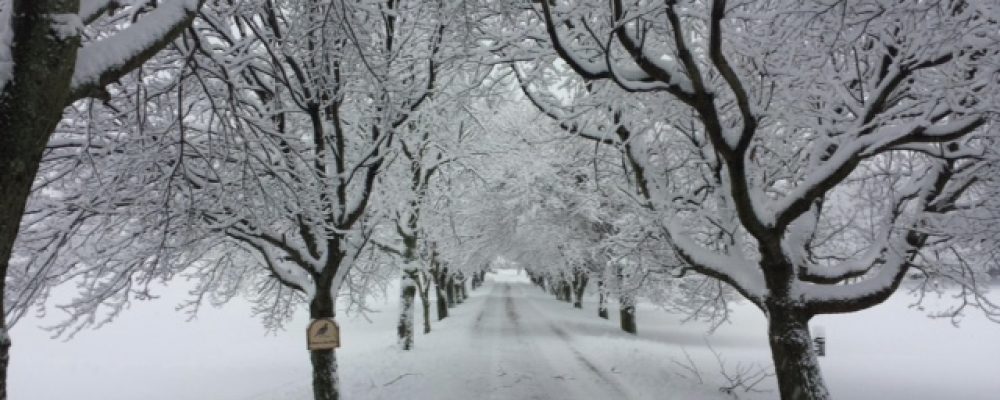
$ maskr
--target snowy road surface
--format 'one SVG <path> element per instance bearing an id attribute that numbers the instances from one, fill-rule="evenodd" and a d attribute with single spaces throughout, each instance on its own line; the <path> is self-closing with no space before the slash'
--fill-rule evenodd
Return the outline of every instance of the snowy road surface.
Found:
<path id="1" fill-rule="evenodd" d="M 337 351 L 345 400 L 393 399 L 440 400 L 491 399 L 606 399 L 711 400 L 733 399 L 717 390 L 725 383 L 719 362 L 706 346 L 706 339 L 721 356 L 727 370 L 769 363 L 764 318 L 748 304 L 734 305 L 733 321 L 706 337 L 707 326 L 700 322 L 681 323 L 682 317 L 644 303 L 638 308 L 639 336 L 628 335 L 617 329 L 616 304 L 610 304 L 612 320 L 597 319 L 594 301 L 588 298 L 582 311 L 555 299 L 510 270 L 490 275 L 485 287 L 471 292 L 470 300 L 450 310 L 451 317 L 437 322 L 432 308 L 433 332 L 416 336 L 416 349 L 405 353 L 395 347 L 396 295 L 390 291 L 388 300 L 374 300 L 371 320 L 341 315 L 343 347 Z M 39 326 L 51 325 L 53 320 L 25 320 L 13 330 L 10 400 L 102 399 L 107 400 L 311 400 L 309 364 L 304 342 L 305 313 L 298 313 L 285 330 L 269 336 L 251 316 L 247 304 L 231 304 L 221 309 L 205 309 L 197 320 L 189 323 L 172 308 L 184 297 L 182 288 L 160 293 L 164 301 L 138 303 L 117 321 L 97 331 L 85 331 L 69 342 L 51 340 Z M 1000 398 L 1000 326 L 970 312 L 959 329 L 906 307 L 913 300 L 905 295 L 892 297 L 886 304 L 856 314 L 818 317 L 813 321 L 826 327 L 829 355 L 820 360 L 828 384 L 836 400 L 991 400 Z M 776 399 L 776 393 L 740 393 L 740 400 Z M 704 385 L 683 368 L 689 358 L 699 369 Z M 423 323 L 418 309 L 416 326 Z M 762 388 L 774 387 L 769 379 Z"/>
<path id="2" fill-rule="evenodd" d="M 521 281 L 501 281 L 488 284 L 477 291 L 469 301 L 455 309 L 458 313 L 431 334 L 417 337 L 417 348 L 413 353 L 397 354 L 387 365 L 360 365 L 372 360 L 349 360 L 345 355 L 345 381 L 356 385 L 346 387 L 348 396 L 357 399 L 392 399 L 404 396 L 423 399 L 529 399 L 550 400 L 663 399 L 727 399 L 712 388 L 698 385 L 658 369 L 660 376 L 651 381 L 643 374 L 632 370 L 639 365 L 630 365 L 628 356 L 637 349 L 629 349 L 611 358 L 586 343 L 582 345 L 569 327 L 561 323 L 549 306 L 565 309 L 570 305 L 553 301 L 551 297 Z M 635 341 L 624 334 L 608 329 L 609 348 Z M 368 371 L 368 381 L 349 372 L 352 367 Z"/>
<path id="3" fill-rule="evenodd" d="M 492 286 L 471 327 L 474 348 L 482 349 L 485 371 L 494 371 L 486 382 L 470 381 L 471 386 L 480 386 L 489 399 L 574 399 L 597 398 L 611 399 L 631 397 L 622 385 L 605 366 L 598 366 L 573 345 L 571 338 L 563 329 L 555 325 L 533 306 L 532 302 L 522 295 L 523 285 L 503 283 Z"/>

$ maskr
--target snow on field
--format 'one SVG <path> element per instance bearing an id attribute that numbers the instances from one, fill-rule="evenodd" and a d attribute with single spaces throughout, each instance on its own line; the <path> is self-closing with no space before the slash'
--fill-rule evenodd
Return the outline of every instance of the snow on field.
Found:
<path id="1" fill-rule="evenodd" d="M 340 317 L 344 346 L 338 353 L 346 399 L 667 399 L 727 399 L 717 388 L 724 383 L 717 358 L 706 347 L 705 324 L 679 324 L 680 319 L 651 306 L 640 306 L 638 338 L 619 332 L 613 306 L 611 322 L 597 319 L 593 302 L 580 311 L 527 284 L 524 277 L 507 270 L 492 276 L 467 302 L 451 310 L 452 317 L 434 325 L 431 335 L 418 335 L 415 351 L 403 352 L 394 348 L 395 295 L 381 305 L 383 312 L 371 316 L 371 323 L 359 318 Z M 169 301 L 138 304 L 119 321 L 98 331 L 86 331 L 70 342 L 50 341 L 38 321 L 24 320 L 15 330 L 10 389 L 12 399 L 208 399 L 233 400 L 310 399 L 309 365 L 304 342 L 305 313 L 301 313 L 285 331 L 269 337 L 249 315 L 248 306 L 239 304 L 206 311 L 198 320 L 186 324 Z M 897 296 L 886 304 L 858 314 L 816 318 L 827 332 L 829 354 L 820 361 L 834 397 L 840 399 L 996 399 L 1000 393 L 1000 326 L 971 314 L 958 329 L 946 322 L 929 320 L 920 313 L 905 309 L 911 299 Z M 707 338 L 731 372 L 740 367 L 769 361 L 763 318 L 758 311 L 741 304 L 732 322 Z M 688 355 L 706 382 L 700 385 L 680 364 L 688 364 Z M 776 399 L 774 391 L 762 393 L 739 393 L 741 399 Z M 774 382 L 766 381 L 760 387 L 770 389 Z"/>

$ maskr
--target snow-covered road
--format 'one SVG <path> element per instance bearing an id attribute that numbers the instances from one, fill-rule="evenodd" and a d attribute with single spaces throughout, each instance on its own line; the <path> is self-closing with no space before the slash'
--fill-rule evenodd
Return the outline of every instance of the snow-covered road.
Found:
<path id="1" fill-rule="evenodd" d="M 633 337 L 618 330 L 613 321 L 598 320 L 592 308 L 579 311 L 530 285 L 525 276 L 511 273 L 491 274 L 484 287 L 470 292 L 470 298 L 449 311 L 451 316 L 441 321 L 434 320 L 431 334 L 418 333 L 413 351 L 399 351 L 394 339 L 397 305 L 394 298 L 372 304 L 378 311 L 365 318 L 341 316 L 343 347 L 337 351 L 344 398 L 348 400 L 401 398 L 445 400 L 488 399 L 604 400 L 613 399 L 727 399 L 712 386 L 698 384 L 671 374 L 669 358 L 649 348 L 664 348 L 662 344 Z M 13 399 L 51 400 L 67 398 L 115 400 L 142 398 L 148 400 L 305 400 L 311 398 L 309 363 L 298 328 L 308 322 L 298 314 L 285 331 L 269 336 L 240 308 L 206 309 L 199 320 L 185 325 L 182 316 L 172 313 L 170 301 L 138 305 L 139 309 L 100 331 L 88 332 L 69 342 L 49 341 L 39 329 L 23 323 L 16 332 L 13 383 Z M 171 332 L 170 338 L 150 347 L 146 337 L 167 339 L 166 332 Z M 44 384 L 53 375 L 65 385 Z M 418 310 L 416 325 L 419 330 L 423 322 Z"/>
<path id="2" fill-rule="evenodd" d="M 552 307 L 566 311 L 568 304 L 556 302 L 548 295 L 520 280 L 504 280 L 502 276 L 475 292 L 467 302 L 454 309 L 455 315 L 436 325 L 432 334 L 418 336 L 416 349 L 410 352 L 387 351 L 388 357 L 357 358 L 345 353 L 342 364 L 347 397 L 362 399 L 389 399 L 401 396 L 424 399 L 529 399 L 552 400 L 661 399 L 725 399 L 713 387 L 698 385 L 657 368 L 650 370 L 648 363 L 632 363 L 640 348 L 653 343 L 640 342 L 613 329 L 598 334 L 607 344 L 597 349 L 590 340 L 595 337 L 578 337 Z M 649 373 L 657 376 L 650 380 Z"/>
<path id="3" fill-rule="evenodd" d="M 706 336 L 707 326 L 700 322 L 681 323 L 683 317 L 647 304 L 640 304 L 638 337 L 619 331 L 613 303 L 611 320 L 598 319 L 593 299 L 585 299 L 584 310 L 577 309 L 530 285 L 525 276 L 510 270 L 488 275 L 486 286 L 470 292 L 470 299 L 450 310 L 449 319 L 433 321 L 431 334 L 417 333 L 415 349 L 401 352 L 395 344 L 396 296 L 368 304 L 377 311 L 367 317 L 340 315 L 344 345 L 338 352 L 344 400 L 409 399 L 446 400 L 487 399 L 605 399 L 712 400 L 733 399 L 717 390 L 726 383 L 718 360 L 705 345 L 710 342 L 730 372 L 752 365 L 770 365 L 763 318 L 750 304 L 734 304 L 733 322 Z M 276 335 L 266 335 L 245 304 L 233 304 L 221 309 L 205 309 L 199 319 L 188 324 L 172 307 L 185 293 L 181 289 L 163 301 L 138 304 L 118 321 L 97 331 L 87 331 L 69 342 L 53 341 L 38 326 L 52 324 L 38 319 L 20 323 L 14 333 L 10 399 L 193 400 L 306 400 L 311 398 L 309 363 L 302 333 L 308 321 L 302 312 Z M 851 315 L 818 317 L 814 322 L 827 327 L 830 354 L 819 361 L 836 400 L 935 400 L 945 398 L 987 400 L 999 398 L 998 363 L 1000 326 L 972 314 L 956 329 L 945 321 L 933 321 L 906 307 L 913 299 L 896 296 L 882 306 Z M 775 392 L 739 393 L 740 400 L 776 399 Z M 703 384 L 681 365 L 689 363 L 697 365 Z M 773 381 L 765 380 L 759 388 L 773 388 Z M 423 325 L 418 311 L 417 326 Z"/>
<path id="4" fill-rule="evenodd" d="M 533 305 L 532 299 L 521 293 L 525 288 L 523 284 L 503 282 L 490 286 L 470 329 L 475 348 L 482 349 L 482 355 L 486 362 L 485 369 L 496 373 L 490 374 L 488 382 L 482 382 L 485 398 L 494 399 L 564 399 L 569 400 L 593 398 L 608 399 L 622 399 L 631 397 L 622 385 L 605 366 L 599 366 L 573 345 L 571 337 L 565 330 L 557 326 Z"/>

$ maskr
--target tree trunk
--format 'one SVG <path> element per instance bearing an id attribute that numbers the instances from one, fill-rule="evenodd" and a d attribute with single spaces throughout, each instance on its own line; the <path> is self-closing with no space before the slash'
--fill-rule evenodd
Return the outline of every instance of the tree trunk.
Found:
<path id="1" fill-rule="evenodd" d="M 430 309 L 429 302 L 426 298 L 422 296 L 422 303 L 424 322 L 424 329 L 423 334 L 427 334 L 431 332 L 430 317 Z"/>
<path id="2" fill-rule="evenodd" d="M 434 273 L 434 293 L 437 297 L 438 317 L 438 321 L 448 318 L 448 296 L 445 292 L 445 273 L 443 270 L 439 270 Z"/>
<path id="3" fill-rule="evenodd" d="M 830 396 L 823 380 L 808 327 L 808 321 L 809 317 L 798 311 L 777 308 L 769 310 L 769 341 L 779 387 L 780 399 L 785 400 L 828 400 Z"/>
<path id="4" fill-rule="evenodd" d="M 337 373 L 337 364 L 334 349 L 310 351 L 311 362 L 313 369 L 313 384 L 314 400 L 335 400 L 339 399 L 339 383 Z"/>
<path id="5" fill-rule="evenodd" d="M 399 319 L 397 326 L 398 341 L 399 345 L 402 350 L 410 350 L 413 346 L 413 336 L 414 300 L 417 291 L 415 282 L 405 271 L 401 279 L 400 291 L 401 295 Z"/>
<path id="6" fill-rule="evenodd" d="M 430 311 L 429 291 L 431 283 L 426 271 L 408 270 L 404 270 L 404 275 L 408 276 L 415 285 L 417 294 L 420 296 L 423 318 L 424 335 L 431 332 L 430 317 Z"/>
<path id="7" fill-rule="evenodd" d="M 4 318 L 0 318 L 0 399 L 6 399 L 6 387 L 7 369 L 9 362 L 9 352 L 11 343 Z"/>
<path id="8" fill-rule="evenodd" d="M 455 281 L 453 276 L 449 276 L 447 280 L 446 289 L 446 296 L 449 309 L 450 308 L 455 306 L 456 302 L 456 288 Z"/>
<path id="9" fill-rule="evenodd" d="M 339 388 L 338 369 L 336 361 L 335 350 L 328 349 L 326 350 L 310 350 L 310 357 L 313 369 L 313 384 L 314 400 L 339 400 Z M 316 296 L 310 304 L 310 315 L 311 319 L 334 318 L 335 312 L 333 297 L 330 288 L 321 286 L 317 288 Z"/>
<path id="10" fill-rule="evenodd" d="M 28 197 L 46 144 L 62 115 L 62 111 L 69 99 L 70 83 L 80 42 L 79 35 L 62 38 L 53 32 L 53 15 L 76 15 L 80 4 L 75 1 L 36 1 L 17 0 L 6 3 L 6 7 L 11 7 L 7 33 L 12 35 L 11 41 L 12 73 L 0 92 L 0 310 L 4 309 L 3 296 L 10 257 Z M 0 400 L 7 399 L 6 381 L 11 342 L 5 321 L 0 321 Z"/>
<path id="11" fill-rule="evenodd" d="M 420 291 L 420 295 L 423 314 L 424 328 L 423 334 L 427 334 L 431 332 L 430 315 L 429 287 L 423 287 Z M 430 282 L 425 282 L 426 286 L 430 284 Z"/>
<path id="12" fill-rule="evenodd" d="M 464 302 L 465 297 L 465 279 L 464 274 L 459 273 L 454 279 L 454 287 L 455 285 L 454 294 L 454 300 L 456 304 L 460 304 Z"/>
<path id="13" fill-rule="evenodd" d="M 623 331 L 633 334 L 637 334 L 637 326 L 636 321 L 634 299 L 630 296 L 623 296 L 620 297 L 620 326 Z"/>
<path id="14" fill-rule="evenodd" d="M 582 309 L 582 297 L 585 291 L 588 282 L 588 278 L 584 272 L 579 271 L 574 274 L 573 290 L 575 295 L 573 304 L 575 308 Z"/>
<path id="15" fill-rule="evenodd" d="M 560 287 L 561 289 L 561 300 L 568 302 L 572 302 L 572 292 L 571 285 L 568 281 L 563 280 Z"/>
<path id="16" fill-rule="evenodd" d="M 437 309 L 438 321 L 442 320 L 448 317 L 448 302 L 446 296 L 446 291 L 443 285 L 443 281 L 442 277 L 438 276 L 435 280 L 435 288 Z"/>
<path id="17" fill-rule="evenodd" d="M 607 305 L 607 300 L 605 292 L 604 287 L 603 279 L 599 279 L 597 283 L 599 297 L 598 308 L 598 316 L 604 319 L 608 319 L 609 317 Z"/>
<path id="18" fill-rule="evenodd" d="M 635 300 L 631 291 L 626 287 L 626 283 L 629 277 L 622 265 L 616 265 L 617 284 L 619 293 L 620 319 L 620 326 L 623 331 L 634 334 L 637 333 L 635 310 Z"/>

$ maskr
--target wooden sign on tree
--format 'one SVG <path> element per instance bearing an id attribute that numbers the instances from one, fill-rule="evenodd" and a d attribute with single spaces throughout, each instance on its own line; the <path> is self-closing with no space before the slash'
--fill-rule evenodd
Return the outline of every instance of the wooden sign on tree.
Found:
<path id="1" fill-rule="evenodd" d="M 333 319 L 318 319 L 311 322 L 307 329 L 307 346 L 308 350 L 321 350 L 332 349 L 340 347 L 340 340 L 339 327 Z"/>

